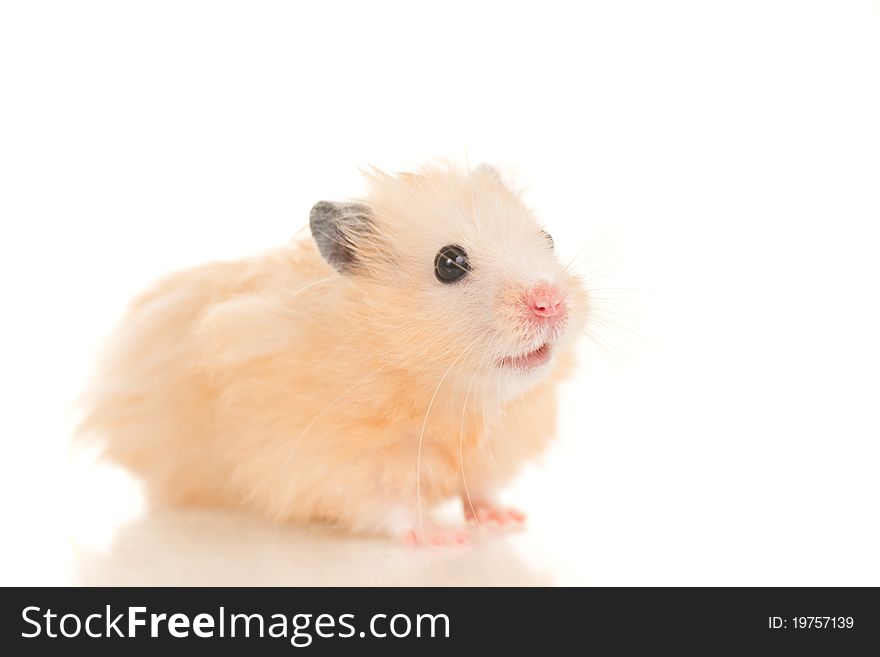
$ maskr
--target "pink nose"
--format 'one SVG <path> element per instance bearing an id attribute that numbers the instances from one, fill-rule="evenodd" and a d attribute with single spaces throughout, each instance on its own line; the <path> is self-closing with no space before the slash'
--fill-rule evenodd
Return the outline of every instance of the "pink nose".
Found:
<path id="1" fill-rule="evenodd" d="M 548 283 L 541 283 L 532 288 L 526 295 L 526 304 L 534 315 L 539 318 L 550 318 L 559 316 L 563 314 L 565 310 L 565 305 L 564 300 L 558 288 Z"/>

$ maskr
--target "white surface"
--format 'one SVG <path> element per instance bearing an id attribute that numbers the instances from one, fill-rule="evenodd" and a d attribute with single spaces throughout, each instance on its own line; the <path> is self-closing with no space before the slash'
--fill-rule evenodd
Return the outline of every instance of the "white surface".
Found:
<path id="1" fill-rule="evenodd" d="M 880 184 L 880 9 L 876 2 L 602 3 L 443 3 L 430 10 L 410 3 L 105 3 L 4 3 L 0 9 L 0 206 L 4 245 L 0 268 L 5 316 L 0 327 L 3 456 L 0 465 L 4 541 L 0 553 L 0 583 L 177 584 L 880 584 L 878 512 L 880 449 L 880 319 L 878 315 Z M 532 515 L 527 533 L 481 540 L 467 549 L 419 550 L 312 529 L 273 526 L 243 515 L 192 511 L 144 512 L 136 485 L 116 471 L 68 459 L 69 405 L 87 374 L 92 351 L 133 292 L 171 268 L 220 257 L 237 257 L 286 240 L 302 225 L 313 201 L 359 192 L 356 165 L 398 169 L 433 156 L 493 162 L 513 168 L 565 257 L 578 257 L 619 328 L 596 327 L 615 354 L 585 342 L 581 375 L 566 388 L 559 445 L 512 488 L 509 497 Z"/>

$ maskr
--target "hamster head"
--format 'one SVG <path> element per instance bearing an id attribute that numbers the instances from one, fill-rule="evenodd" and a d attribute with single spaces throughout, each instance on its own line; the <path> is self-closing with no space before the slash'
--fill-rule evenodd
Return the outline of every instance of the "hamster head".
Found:
<path id="1" fill-rule="evenodd" d="M 553 240 L 522 201 L 493 168 L 483 165 L 470 172 L 450 167 L 431 167 L 412 174 L 390 175 L 378 172 L 369 173 L 370 191 L 365 198 L 349 203 L 318 202 L 311 211 L 310 228 L 321 255 L 336 271 L 339 283 L 345 286 L 347 303 L 354 304 L 360 329 L 369 333 L 370 354 L 363 357 L 380 359 L 386 366 L 404 368 L 432 389 L 445 379 L 450 386 L 465 391 L 479 384 L 481 390 L 491 390 L 504 399 L 521 395 L 550 374 L 562 353 L 580 332 L 586 316 L 587 295 L 580 280 L 558 261 Z"/>

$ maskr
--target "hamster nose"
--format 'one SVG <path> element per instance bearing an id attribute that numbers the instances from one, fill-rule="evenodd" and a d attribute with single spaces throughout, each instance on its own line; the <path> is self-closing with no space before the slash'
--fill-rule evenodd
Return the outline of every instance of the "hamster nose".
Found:
<path id="1" fill-rule="evenodd" d="M 526 305 L 534 316 L 541 319 L 558 317 L 564 314 L 565 310 L 565 304 L 563 296 L 557 287 L 548 283 L 540 283 L 527 292 L 525 298 Z"/>

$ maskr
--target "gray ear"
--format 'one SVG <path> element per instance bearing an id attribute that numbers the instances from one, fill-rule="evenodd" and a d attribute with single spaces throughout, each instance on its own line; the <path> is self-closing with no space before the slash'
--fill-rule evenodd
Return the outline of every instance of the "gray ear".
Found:
<path id="1" fill-rule="evenodd" d="M 357 264 L 357 244 L 359 239 L 365 237 L 372 232 L 372 221 L 370 209 L 365 205 L 357 203 L 338 203 L 326 201 L 320 201 L 314 205 L 310 213 L 310 230 L 323 258 L 339 272 L 348 273 L 355 269 Z"/>
<path id="2" fill-rule="evenodd" d="M 481 163 L 476 169 L 477 172 L 482 173 L 488 175 L 493 178 L 498 182 L 503 184 L 504 182 L 501 173 L 498 168 L 493 165 L 486 163 Z"/>

